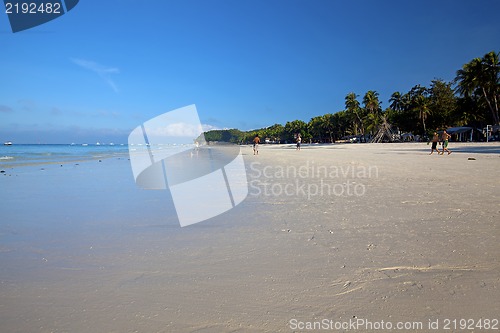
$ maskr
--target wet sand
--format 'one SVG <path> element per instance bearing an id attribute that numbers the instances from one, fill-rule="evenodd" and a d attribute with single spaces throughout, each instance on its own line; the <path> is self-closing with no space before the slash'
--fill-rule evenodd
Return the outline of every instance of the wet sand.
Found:
<path id="1" fill-rule="evenodd" d="M 0 266 L 0 320 L 4 332 L 301 332 L 317 322 L 341 325 L 349 322 L 396 325 L 400 322 L 423 323 L 407 331 L 435 332 L 453 328 L 453 320 L 467 319 L 500 320 L 500 247 L 498 222 L 500 218 L 500 144 L 450 144 L 451 156 L 427 155 L 431 148 L 425 144 L 384 144 L 304 145 L 300 152 L 292 146 L 261 146 L 259 156 L 254 156 L 250 147 L 242 147 L 250 185 L 248 198 L 231 211 L 204 222 L 183 228 L 179 227 L 169 192 L 139 190 L 135 185 L 127 159 L 109 159 L 71 164 L 12 169 L 0 175 Z M 357 326 L 358 331 L 374 331 L 373 327 Z M 429 322 L 438 324 L 437 330 L 429 328 Z"/>

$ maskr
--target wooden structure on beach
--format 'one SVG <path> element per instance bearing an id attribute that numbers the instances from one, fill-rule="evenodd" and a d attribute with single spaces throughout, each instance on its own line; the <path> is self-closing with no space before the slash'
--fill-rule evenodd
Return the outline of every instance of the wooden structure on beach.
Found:
<path id="1" fill-rule="evenodd" d="M 371 143 L 392 142 L 400 142 L 399 135 L 393 132 L 391 128 L 391 126 L 387 121 L 386 116 L 382 117 L 382 123 L 379 127 L 379 129 L 377 132 L 369 142 Z"/>

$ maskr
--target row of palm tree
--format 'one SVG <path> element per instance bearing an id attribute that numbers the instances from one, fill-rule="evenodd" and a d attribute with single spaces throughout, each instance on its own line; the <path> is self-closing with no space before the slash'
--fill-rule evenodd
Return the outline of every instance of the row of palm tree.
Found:
<path id="1" fill-rule="evenodd" d="M 331 142 L 350 136 L 356 136 L 366 140 L 375 134 L 382 123 L 387 122 L 401 132 L 410 132 L 414 134 L 426 135 L 438 128 L 467 125 L 482 129 L 487 124 L 500 125 L 498 105 L 500 101 L 500 69 L 499 54 L 492 51 L 479 58 L 475 58 L 457 71 L 455 79 L 449 83 L 437 78 L 427 87 L 415 84 L 407 93 L 394 92 L 389 99 L 389 107 L 383 110 L 378 92 L 371 90 L 366 92 L 360 102 L 358 94 L 351 92 L 345 96 L 345 110 L 314 117 L 307 123 L 301 120 L 288 121 L 285 125 L 278 124 L 265 128 L 244 132 L 233 130 L 229 135 L 217 130 L 205 133 L 208 141 L 217 138 L 237 143 L 251 142 L 255 135 L 266 138 L 274 142 L 293 142 L 299 133 L 304 141 Z"/>
<path id="2" fill-rule="evenodd" d="M 499 59 L 500 53 L 490 52 L 480 58 L 476 58 L 466 64 L 458 71 L 456 76 L 457 90 L 463 97 L 481 106 L 481 104 L 486 103 L 491 114 L 494 124 L 498 125 L 500 121 L 498 105 L 500 97 L 500 70 Z"/>

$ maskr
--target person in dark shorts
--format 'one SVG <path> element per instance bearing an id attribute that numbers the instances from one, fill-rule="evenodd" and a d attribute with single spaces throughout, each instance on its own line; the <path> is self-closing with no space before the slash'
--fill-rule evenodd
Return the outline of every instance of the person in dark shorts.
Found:
<path id="1" fill-rule="evenodd" d="M 440 153 L 438 149 L 437 148 L 437 144 L 439 140 L 439 136 L 437 132 L 434 132 L 433 135 L 432 142 L 431 151 L 429 155 L 432 155 L 435 149 L 439 156 Z"/>
<path id="2" fill-rule="evenodd" d="M 301 136 L 302 135 L 298 134 L 297 139 L 296 150 L 300 150 L 301 148 Z"/>

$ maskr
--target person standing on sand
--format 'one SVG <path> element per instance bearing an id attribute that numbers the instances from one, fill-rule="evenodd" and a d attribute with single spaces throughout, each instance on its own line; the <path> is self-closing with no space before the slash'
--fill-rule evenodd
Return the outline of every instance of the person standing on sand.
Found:
<path id="1" fill-rule="evenodd" d="M 448 155 L 451 154 L 451 151 L 447 149 L 448 145 L 448 141 L 450 137 L 451 139 L 451 135 L 450 135 L 444 130 L 442 134 L 441 139 L 443 141 L 442 152 L 439 154 L 443 155 L 446 150 L 448 153 Z"/>
<path id="2" fill-rule="evenodd" d="M 297 140 L 297 144 L 296 148 L 297 146 L 296 150 L 300 150 L 301 148 L 301 136 L 302 135 L 298 134 Z"/>
<path id="3" fill-rule="evenodd" d="M 432 155 L 435 149 L 439 156 L 440 153 L 438 149 L 437 148 L 437 144 L 439 140 L 439 136 L 437 132 L 434 132 L 433 135 L 432 142 L 431 151 L 429 155 Z"/>
<path id="4" fill-rule="evenodd" d="M 258 133 L 253 140 L 253 147 L 254 155 L 258 155 L 258 148 L 260 141 L 260 137 L 259 139 Z"/>

